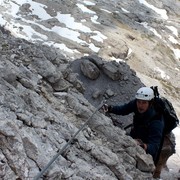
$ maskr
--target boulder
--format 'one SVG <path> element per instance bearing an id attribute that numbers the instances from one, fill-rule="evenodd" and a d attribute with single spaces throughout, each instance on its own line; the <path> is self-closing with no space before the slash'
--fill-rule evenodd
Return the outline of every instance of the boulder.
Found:
<path id="1" fill-rule="evenodd" d="M 97 66 L 93 63 L 88 60 L 85 60 L 81 62 L 81 70 L 85 76 L 93 80 L 97 79 L 99 77 L 100 73 L 100 72 Z"/>
<path id="2" fill-rule="evenodd" d="M 102 68 L 104 73 L 110 78 L 113 80 L 119 80 L 121 78 L 121 74 L 119 69 L 119 65 L 118 67 L 117 63 L 113 62 L 108 62 L 104 64 Z"/>

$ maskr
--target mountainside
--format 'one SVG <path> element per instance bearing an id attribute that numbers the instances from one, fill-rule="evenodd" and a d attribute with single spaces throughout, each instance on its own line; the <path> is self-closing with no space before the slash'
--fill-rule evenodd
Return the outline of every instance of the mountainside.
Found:
<path id="1" fill-rule="evenodd" d="M 176 0 L 170 1 L 146 1 L 144 0 L 120 2 L 122 1 L 105 1 L 101 0 L 95 1 L 40 1 L 22 0 L 5 2 L 1 0 L 1 13 L 0 17 L 2 25 L 14 35 L 32 42 L 36 42 L 58 48 L 65 56 L 71 59 L 75 59 L 88 54 L 96 54 L 108 61 L 110 60 L 125 61 L 129 64 L 131 68 L 135 70 L 143 82 L 148 85 L 155 84 L 159 85 L 162 90 L 161 92 L 172 98 L 177 109 L 179 106 L 179 75 L 179 60 L 180 56 L 179 43 L 179 12 L 180 2 Z"/>
<path id="2" fill-rule="evenodd" d="M 158 85 L 161 94 L 171 100 L 180 118 L 180 78 L 179 74 L 180 68 L 180 46 L 179 33 L 180 1 L 146 1 L 140 0 L 135 2 L 130 0 L 124 2 L 111 0 L 107 1 L 100 0 L 92 1 L 52 1 L 40 0 L 32 1 L 28 0 L 6 1 L 0 0 L 0 7 L 1 12 L 0 17 L 0 66 L 1 70 L 0 75 L 1 79 L 0 84 L 0 119 L 1 123 L 0 134 L 1 141 L 0 150 L 0 177 L 5 180 L 26 179 L 33 179 L 68 142 L 78 130 L 90 118 L 88 126 L 79 133 L 71 143 L 70 147 L 63 152 L 43 175 L 43 179 L 130 179 L 152 179 L 152 172 L 154 168 L 151 156 L 146 154 L 125 132 L 122 128 L 130 123 L 132 116 L 123 117 L 113 116 L 109 118 L 96 109 L 104 100 L 114 104 L 126 102 L 133 98 L 136 90 L 144 84 L 148 86 Z M 164 172 L 162 179 L 180 179 L 178 166 L 179 148 L 179 141 L 177 141 L 177 152 L 175 159 L 176 172 Z M 96 71 L 88 73 L 88 68 L 93 66 Z"/>
<path id="3" fill-rule="evenodd" d="M 1 159 L 1 170 L 0 175 L 2 179 L 33 179 L 48 163 L 68 142 L 83 124 L 91 117 L 88 126 L 75 137 L 70 148 L 65 150 L 52 166 L 49 171 L 44 174 L 43 179 L 141 179 L 151 178 L 154 167 L 151 156 L 146 154 L 141 148 L 137 146 L 134 140 L 124 134 L 125 132 L 113 125 L 112 121 L 102 113 L 98 111 L 84 98 L 83 93 L 85 89 L 82 82 L 78 80 L 76 74 L 70 69 L 69 64 L 65 57 L 54 49 L 49 47 L 32 44 L 20 39 L 16 39 L 3 30 L 5 34 L 1 34 L 1 86 L 1 113 L 0 117 L 1 125 L 0 133 L 1 141 L 1 149 L 0 153 Z M 134 73 L 127 68 L 126 75 L 134 76 Z M 126 80 L 122 80 L 121 84 L 126 83 L 130 83 Z M 138 79 L 134 77 L 134 81 L 138 82 Z"/>

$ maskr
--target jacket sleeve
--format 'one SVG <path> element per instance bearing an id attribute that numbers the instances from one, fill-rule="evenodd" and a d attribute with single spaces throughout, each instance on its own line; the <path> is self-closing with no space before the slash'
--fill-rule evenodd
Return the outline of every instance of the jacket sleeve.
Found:
<path id="1" fill-rule="evenodd" d="M 136 111 L 137 107 L 136 106 L 136 100 L 133 100 L 128 103 L 120 106 L 111 106 L 111 108 L 109 112 L 114 114 L 121 115 L 127 115 L 131 113 Z"/>
<path id="2" fill-rule="evenodd" d="M 148 137 L 147 148 L 146 153 L 151 154 L 152 156 L 154 161 L 155 161 L 158 151 L 160 147 L 163 135 L 164 124 L 163 120 L 153 120 L 150 125 L 149 128 L 149 133 Z"/>

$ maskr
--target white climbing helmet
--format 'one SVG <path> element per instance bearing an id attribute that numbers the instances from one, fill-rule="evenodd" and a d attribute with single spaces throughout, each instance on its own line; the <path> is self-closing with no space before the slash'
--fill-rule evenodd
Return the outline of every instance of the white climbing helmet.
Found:
<path id="1" fill-rule="evenodd" d="M 135 99 L 145 100 L 149 101 L 153 99 L 154 97 L 154 92 L 151 88 L 147 87 L 144 87 L 140 88 L 137 92 L 135 97 L 137 98 Z"/>

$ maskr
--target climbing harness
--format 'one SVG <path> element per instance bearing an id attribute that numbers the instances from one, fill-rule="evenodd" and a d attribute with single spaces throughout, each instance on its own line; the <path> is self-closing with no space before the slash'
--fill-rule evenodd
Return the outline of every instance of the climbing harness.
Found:
<path id="1" fill-rule="evenodd" d="M 86 126 L 95 113 L 99 110 L 100 110 L 104 103 L 104 101 L 102 101 L 99 106 L 98 106 L 94 112 L 88 119 L 79 129 L 72 137 L 62 148 L 49 162 L 38 174 L 33 180 L 38 180 L 45 172 L 58 157 L 58 156 L 62 154 L 72 142 L 79 132 L 83 130 Z"/>

